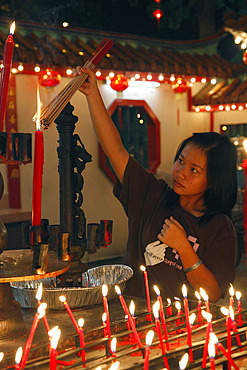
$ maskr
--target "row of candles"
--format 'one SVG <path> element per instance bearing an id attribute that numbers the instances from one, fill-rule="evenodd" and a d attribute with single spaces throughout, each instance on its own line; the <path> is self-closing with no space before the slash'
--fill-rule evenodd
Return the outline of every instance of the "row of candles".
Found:
<path id="1" fill-rule="evenodd" d="M 221 351 L 229 363 L 234 369 L 239 370 L 231 355 L 231 331 L 235 332 L 237 343 L 242 351 L 242 346 L 236 323 L 234 316 L 234 289 L 231 284 L 229 291 L 230 298 L 229 305 L 229 309 L 222 307 L 221 310 L 226 317 L 227 337 L 227 351 L 223 346 L 213 332 L 212 321 L 212 314 L 210 313 L 209 298 L 205 291 L 201 288 L 200 293 L 195 292 L 198 299 L 197 316 L 198 325 L 202 324 L 202 316 L 207 322 L 204 348 L 201 368 L 206 368 L 207 359 L 209 354 L 210 365 L 211 369 L 215 370 L 215 359 L 216 347 Z M 41 303 L 42 293 L 42 282 L 37 290 L 36 297 L 38 308 L 34 317 L 30 332 L 23 351 L 21 347 L 17 349 L 15 360 L 15 370 L 24 369 L 25 367 L 34 336 L 40 320 L 43 319 L 46 330 L 48 334 L 50 353 L 50 370 L 56 370 L 58 363 L 69 366 L 68 362 L 57 360 L 57 345 L 62 331 L 56 326 L 50 329 L 45 312 L 47 305 L 46 303 Z M 128 330 L 133 332 L 130 335 L 131 340 L 135 342 L 144 355 L 144 370 L 148 370 L 150 350 L 154 336 L 154 330 L 150 330 L 146 336 L 146 345 L 144 349 L 136 328 L 135 319 L 135 306 L 132 300 L 128 309 L 120 288 L 116 284 L 115 289 L 125 313 L 126 323 Z M 157 300 L 153 306 L 153 314 L 155 321 L 155 330 L 158 336 L 163 358 L 165 369 L 169 369 L 169 363 L 166 354 L 170 349 L 165 314 L 162 300 L 159 288 L 155 284 L 154 289 L 157 295 Z M 193 364 L 192 332 L 192 328 L 196 317 L 196 313 L 189 314 L 189 307 L 186 284 L 182 288 L 183 301 L 185 316 L 187 335 L 188 354 L 184 355 L 179 364 L 179 369 L 182 370 L 186 368 L 188 361 Z M 110 355 L 114 358 L 114 362 L 110 370 L 117 369 L 117 363 L 120 364 L 116 359 L 116 351 L 117 343 L 116 338 L 112 338 L 111 331 L 109 311 L 107 298 L 108 288 L 104 283 L 102 290 L 104 312 L 102 316 L 103 331 L 104 337 L 107 337 L 110 344 Z M 69 305 L 65 296 L 61 295 L 59 298 L 64 305 L 71 319 L 75 329 L 79 337 L 81 350 L 80 354 L 82 361 L 83 367 L 86 367 L 85 348 L 84 334 L 83 333 L 84 320 L 81 317 L 77 322 Z M 144 272 L 148 312 L 145 320 L 152 321 L 151 306 L 147 273 L 145 268 L 141 266 L 142 271 Z M 182 313 L 180 298 L 176 298 L 175 306 L 177 310 L 176 326 L 180 326 Z M 238 304 L 238 321 L 239 327 L 243 325 L 241 310 L 241 293 L 236 291 L 236 296 Z M 166 312 L 168 316 L 172 316 L 172 307 L 171 302 L 168 298 L 168 304 Z M 201 297 L 203 298 L 206 310 L 202 310 L 201 301 Z M 0 354 L 0 360 L 4 356 Z"/>

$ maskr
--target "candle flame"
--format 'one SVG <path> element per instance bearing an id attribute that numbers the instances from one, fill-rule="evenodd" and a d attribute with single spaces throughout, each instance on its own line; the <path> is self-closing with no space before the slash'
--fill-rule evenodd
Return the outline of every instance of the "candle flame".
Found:
<path id="1" fill-rule="evenodd" d="M 220 309 L 223 315 L 225 315 L 225 316 L 229 315 L 229 310 L 225 307 L 221 307 L 221 309 Z"/>
<path id="2" fill-rule="evenodd" d="M 20 363 L 22 356 L 23 351 L 22 347 L 19 347 L 16 352 L 15 359 L 15 363 L 18 364 Z"/>
<path id="3" fill-rule="evenodd" d="M 114 354 L 116 351 L 116 347 L 117 341 L 116 337 L 114 337 L 111 342 L 111 350 Z"/>
<path id="4" fill-rule="evenodd" d="M 200 294 L 204 300 L 204 301 L 208 301 L 209 297 L 208 296 L 203 288 L 200 288 Z"/>
<path id="5" fill-rule="evenodd" d="M 44 309 L 39 313 L 38 318 L 39 320 L 45 316 L 45 310 Z"/>
<path id="6" fill-rule="evenodd" d="M 183 284 L 182 287 L 182 293 L 184 298 L 187 298 L 187 288 L 185 284 Z"/>
<path id="7" fill-rule="evenodd" d="M 195 291 L 195 295 L 198 300 L 200 301 L 201 299 L 201 297 L 198 291 Z"/>
<path id="8" fill-rule="evenodd" d="M 175 302 L 175 306 L 177 309 L 178 310 L 182 309 L 181 308 L 181 303 L 178 301 Z"/>
<path id="9" fill-rule="evenodd" d="M 133 300 L 132 299 L 130 303 L 129 310 L 131 315 L 134 316 L 135 310 L 135 304 Z"/>
<path id="10" fill-rule="evenodd" d="M 208 346 L 208 350 L 209 356 L 210 358 L 214 358 L 215 356 L 215 343 L 211 340 L 210 339 Z"/>
<path id="11" fill-rule="evenodd" d="M 59 300 L 63 303 L 67 302 L 66 301 L 66 297 L 63 295 L 59 297 Z"/>
<path id="12" fill-rule="evenodd" d="M 103 284 L 102 287 L 102 293 L 103 297 L 106 297 L 108 292 L 108 288 L 106 284 Z"/>
<path id="13" fill-rule="evenodd" d="M 240 300 L 242 295 L 240 291 L 236 291 L 235 295 L 236 295 L 237 300 Z"/>
<path id="14" fill-rule="evenodd" d="M 83 327 L 84 323 L 84 319 L 83 318 L 79 318 L 78 323 L 78 325 L 81 329 Z"/>
<path id="15" fill-rule="evenodd" d="M 159 317 L 159 301 L 156 301 L 155 305 L 154 303 L 153 306 L 153 312 L 155 319 L 158 319 Z"/>
<path id="16" fill-rule="evenodd" d="M 51 339 L 50 344 L 51 348 L 56 349 L 58 344 L 59 339 L 61 334 L 61 330 L 59 328 L 54 334 Z"/>
<path id="17" fill-rule="evenodd" d="M 157 295 L 160 295 L 160 291 L 158 287 L 155 285 L 153 287 Z"/>
<path id="18" fill-rule="evenodd" d="M 142 272 L 146 271 L 146 267 L 142 265 L 140 267 L 141 271 L 144 271 Z"/>
<path id="19" fill-rule="evenodd" d="M 42 296 L 43 286 L 42 281 L 39 285 L 38 290 L 37 288 L 36 299 L 37 301 L 41 301 Z"/>
<path id="20" fill-rule="evenodd" d="M 50 330 L 48 333 L 49 338 L 52 338 L 55 333 L 59 328 L 58 326 L 55 326 L 51 329 Z"/>
<path id="21" fill-rule="evenodd" d="M 232 306 L 230 304 L 229 309 L 230 317 L 232 321 L 235 321 L 234 315 L 234 311 Z"/>
<path id="22" fill-rule="evenodd" d="M 229 293 L 229 294 L 232 298 L 234 295 L 234 289 L 232 284 L 230 284 Z"/>
<path id="23" fill-rule="evenodd" d="M 192 313 L 189 317 L 189 324 L 192 326 L 194 323 L 196 318 L 196 314 L 194 313 Z"/>
<path id="24" fill-rule="evenodd" d="M 107 316 L 105 312 L 102 314 L 102 322 L 105 323 L 107 318 Z"/>
<path id="25" fill-rule="evenodd" d="M 119 295 L 121 295 L 121 291 L 119 287 L 116 285 L 115 288 L 116 293 Z"/>
<path id="26" fill-rule="evenodd" d="M 101 370 L 102 369 L 101 366 L 99 366 L 94 370 Z"/>
<path id="27" fill-rule="evenodd" d="M 3 360 L 4 354 L 3 352 L 0 352 L 0 362 Z"/>
<path id="28" fill-rule="evenodd" d="M 40 120 L 41 104 L 40 97 L 39 88 L 39 84 L 37 87 L 37 112 L 35 116 L 36 118 L 36 128 L 39 132 L 40 128 Z"/>
<path id="29" fill-rule="evenodd" d="M 112 366 L 108 369 L 111 370 L 117 370 L 120 364 L 120 363 L 121 362 L 117 361 L 113 363 Z"/>
<path id="30" fill-rule="evenodd" d="M 168 305 L 171 305 L 171 299 L 169 298 L 167 298 Z"/>
<path id="31" fill-rule="evenodd" d="M 13 35 L 15 31 L 15 20 L 11 25 L 10 30 L 10 34 Z"/>
<path id="32" fill-rule="evenodd" d="M 207 321 L 207 322 L 211 322 L 212 318 L 212 314 L 208 312 L 204 311 L 206 310 L 201 310 L 203 311 L 201 312 L 203 316 Z"/>
<path id="33" fill-rule="evenodd" d="M 216 335 L 212 332 L 210 334 L 210 339 L 214 344 L 218 344 L 219 342 L 219 341 Z"/>
<path id="34" fill-rule="evenodd" d="M 47 307 L 47 303 L 41 303 L 37 310 L 38 313 L 40 313 L 46 309 Z"/>
<path id="35" fill-rule="evenodd" d="M 146 338 L 146 344 L 147 346 L 151 346 L 153 339 L 154 335 L 154 331 L 152 330 L 151 330 L 147 333 Z"/>
<path id="36" fill-rule="evenodd" d="M 188 353 L 185 353 L 182 357 L 180 361 L 179 362 L 179 368 L 180 370 L 184 370 L 186 368 L 188 361 Z"/>

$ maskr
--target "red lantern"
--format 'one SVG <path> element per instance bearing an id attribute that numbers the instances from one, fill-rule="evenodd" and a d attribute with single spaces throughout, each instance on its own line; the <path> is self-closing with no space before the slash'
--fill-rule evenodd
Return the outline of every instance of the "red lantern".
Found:
<path id="1" fill-rule="evenodd" d="M 186 81 L 185 81 L 180 78 L 178 79 L 177 79 L 176 83 L 171 87 L 173 87 L 173 91 L 176 93 L 180 93 L 181 94 L 187 91 L 188 90 L 188 86 Z"/>
<path id="2" fill-rule="evenodd" d="M 163 12 L 159 9 L 157 9 L 153 11 L 153 16 L 159 21 L 163 15 Z"/>
<path id="3" fill-rule="evenodd" d="M 243 61 L 247 66 L 247 50 L 246 50 L 243 55 Z"/>
<path id="4" fill-rule="evenodd" d="M 56 86 L 60 83 L 61 79 L 61 75 L 59 73 L 52 69 L 46 69 L 46 70 L 39 73 L 38 81 L 40 85 L 44 86 L 45 87 L 52 87 Z"/>
<path id="5" fill-rule="evenodd" d="M 127 89 L 129 85 L 128 86 L 128 81 L 129 81 L 127 77 L 122 74 L 119 74 L 115 76 L 111 79 L 111 81 L 110 85 L 112 89 L 118 92 L 121 92 Z"/>

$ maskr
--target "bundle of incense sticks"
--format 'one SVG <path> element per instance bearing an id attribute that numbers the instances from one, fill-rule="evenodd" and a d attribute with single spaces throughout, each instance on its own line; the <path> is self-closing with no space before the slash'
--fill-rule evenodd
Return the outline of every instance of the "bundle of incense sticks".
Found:
<path id="1" fill-rule="evenodd" d="M 41 111 L 40 116 L 40 121 L 44 128 L 48 128 L 53 121 L 54 121 L 64 108 L 75 93 L 85 80 L 87 79 L 88 75 L 83 73 L 77 76 L 65 86 L 55 98 Z M 95 51 L 94 51 L 89 59 L 83 66 L 83 68 L 89 68 L 93 70 L 96 66 L 113 46 L 113 41 L 109 39 L 109 41 L 105 38 Z M 33 119 L 34 121 L 36 118 L 36 114 Z"/>

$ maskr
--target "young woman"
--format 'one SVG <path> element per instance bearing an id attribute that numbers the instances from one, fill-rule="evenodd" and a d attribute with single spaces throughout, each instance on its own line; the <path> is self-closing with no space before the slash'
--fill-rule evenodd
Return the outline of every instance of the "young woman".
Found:
<path id="1" fill-rule="evenodd" d="M 211 301 L 215 302 L 224 297 L 235 277 L 235 258 L 237 242 L 236 234 L 232 223 L 229 217 L 236 200 L 237 190 L 236 167 L 236 151 L 234 146 L 227 137 L 214 132 L 202 133 L 196 133 L 182 142 L 176 154 L 172 172 L 172 189 L 164 180 L 157 180 L 154 175 L 145 170 L 125 149 L 121 141 L 120 136 L 104 105 L 99 91 L 94 73 L 89 69 L 82 69 L 78 67 L 76 73 L 88 73 L 88 80 L 80 87 L 80 91 L 86 95 L 95 131 L 101 145 L 109 159 L 117 177 L 113 192 L 122 204 L 129 220 L 129 234 L 124 262 L 133 268 L 134 276 L 129 282 L 126 288 L 127 293 L 136 296 L 145 296 L 143 274 L 140 270 L 141 265 L 147 265 L 149 282 L 151 287 L 155 284 L 159 287 L 163 298 L 181 297 L 182 284 L 186 284 L 189 297 L 195 298 L 194 291 L 204 288 Z"/>

